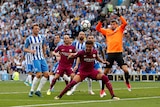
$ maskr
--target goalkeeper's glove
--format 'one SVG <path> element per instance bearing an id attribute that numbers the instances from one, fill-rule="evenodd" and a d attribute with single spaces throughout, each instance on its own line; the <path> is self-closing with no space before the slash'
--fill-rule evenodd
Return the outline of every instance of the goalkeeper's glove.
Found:
<path id="1" fill-rule="evenodd" d="M 103 21 L 107 20 L 106 19 L 106 14 L 101 13 L 100 16 L 100 22 L 103 23 Z"/>
<path id="2" fill-rule="evenodd" d="M 119 16 L 120 18 L 121 15 L 119 11 L 119 7 L 118 9 L 117 7 L 115 15 Z"/>

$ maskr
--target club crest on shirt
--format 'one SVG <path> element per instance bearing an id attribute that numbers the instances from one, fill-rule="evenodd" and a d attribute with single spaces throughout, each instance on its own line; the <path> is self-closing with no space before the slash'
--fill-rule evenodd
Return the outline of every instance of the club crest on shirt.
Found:
<path id="1" fill-rule="evenodd" d="M 69 49 L 69 52 L 72 52 L 72 49 Z"/>
<path id="2" fill-rule="evenodd" d="M 96 56 L 94 53 L 93 55 L 94 59 Z"/>

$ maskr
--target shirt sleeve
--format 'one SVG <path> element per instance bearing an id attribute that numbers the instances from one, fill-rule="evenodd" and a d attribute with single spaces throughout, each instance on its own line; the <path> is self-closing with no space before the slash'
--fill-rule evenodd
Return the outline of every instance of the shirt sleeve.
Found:
<path id="1" fill-rule="evenodd" d="M 30 44 L 29 39 L 28 37 L 25 42 L 25 43 L 24 47 L 27 48 L 28 48 Z"/>
<path id="2" fill-rule="evenodd" d="M 75 46 L 75 41 L 73 41 L 72 44 L 72 46 Z"/>
<path id="3" fill-rule="evenodd" d="M 102 28 L 102 23 L 100 22 L 99 21 L 96 27 L 96 30 L 106 36 L 107 34 L 107 29 Z"/>
<path id="4" fill-rule="evenodd" d="M 120 19 L 122 23 L 120 27 L 123 32 L 127 24 L 127 22 L 123 16 L 121 16 Z"/>

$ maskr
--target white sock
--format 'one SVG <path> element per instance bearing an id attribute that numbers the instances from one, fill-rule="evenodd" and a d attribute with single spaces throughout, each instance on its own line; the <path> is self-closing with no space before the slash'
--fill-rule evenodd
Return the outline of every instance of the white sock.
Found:
<path id="1" fill-rule="evenodd" d="M 54 77 L 54 75 L 49 75 L 49 80 L 50 84 L 51 84 Z"/>
<path id="2" fill-rule="evenodd" d="M 37 91 L 41 91 L 42 88 L 47 81 L 47 78 L 43 76 L 40 81 L 39 85 L 37 89 Z"/>
<path id="3" fill-rule="evenodd" d="M 25 81 L 26 82 L 30 81 L 29 80 L 28 76 L 30 75 L 28 75 Z"/>
<path id="4" fill-rule="evenodd" d="M 92 91 L 92 79 L 88 78 L 88 91 Z"/>
<path id="5" fill-rule="evenodd" d="M 102 90 L 102 80 L 99 80 L 100 87 Z"/>
<path id="6" fill-rule="evenodd" d="M 72 89 L 70 91 L 74 92 L 78 86 L 79 86 L 81 82 L 78 83 L 72 87 Z"/>
<path id="7" fill-rule="evenodd" d="M 29 74 L 28 76 L 28 80 L 29 84 L 32 84 L 32 75 Z"/>
<path id="8" fill-rule="evenodd" d="M 65 74 L 63 75 L 63 79 L 69 82 L 70 82 L 71 78 L 69 77 Z"/>
<path id="9" fill-rule="evenodd" d="M 31 90 L 29 91 L 34 91 L 35 88 L 40 79 L 35 76 L 33 80 L 32 87 L 31 85 Z"/>

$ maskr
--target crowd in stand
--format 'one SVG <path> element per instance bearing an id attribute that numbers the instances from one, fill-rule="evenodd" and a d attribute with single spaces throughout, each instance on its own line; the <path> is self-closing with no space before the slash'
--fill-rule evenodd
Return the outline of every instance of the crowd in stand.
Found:
<path id="1" fill-rule="evenodd" d="M 41 28 L 40 33 L 45 36 L 48 44 L 47 56 L 46 57 L 49 66 L 51 71 L 54 63 L 53 55 L 49 54 L 55 48 L 54 39 L 54 35 L 60 35 L 61 38 L 63 34 L 69 34 L 75 40 L 81 29 L 80 22 L 85 19 L 89 20 L 91 22 L 92 26 L 88 34 L 91 34 L 95 36 L 97 41 L 101 43 L 101 44 L 105 44 L 103 35 L 94 30 L 98 20 L 100 5 L 99 7 L 99 3 L 94 0 L 79 0 L 79 2 L 76 0 L 10 0 L 10 2 L 3 2 L 0 7 L 0 71 L 6 71 L 11 75 L 16 69 L 23 73 L 25 70 L 23 66 L 23 54 L 21 51 L 24 44 L 25 38 L 31 34 L 31 24 L 35 22 L 39 23 Z M 128 7 L 124 7 L 120 9 L 121 13 L 127 20 L 128 24 L 125 31 L 124 36 L 124 54 L 126 62 L 130 68 L 130 74 L 160 74 L 160 21 L 159 23 L 160 17 L 160 3 L 155 0 L 140 0 L 141 5 L 137 5 L 136 3 L 132 4 Z M 106 23 L 104 26 L 108 27 L 109 20 L 117 17 L 110 12 L 108 12 L 106 18 Z M 115 64 L 111 73 L 119 74 L 123 73 L 119 67 Z"/>

